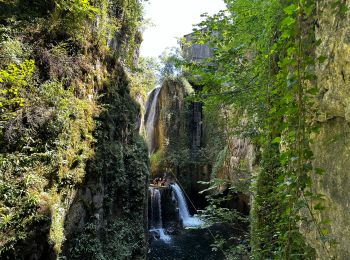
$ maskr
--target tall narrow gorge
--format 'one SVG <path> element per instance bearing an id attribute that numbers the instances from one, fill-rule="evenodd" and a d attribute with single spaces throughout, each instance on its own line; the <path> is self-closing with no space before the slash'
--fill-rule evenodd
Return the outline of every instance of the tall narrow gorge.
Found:
<path id="1" fill-rule="evenodd" d="M 350 0 L 123 0 L 0 0 L 0 259 L 9 260 L 83 260 L 247 260 L 350 260 L 350 180 L 349 176 L 350 158 L 349 124 L 350 120 Z"/>

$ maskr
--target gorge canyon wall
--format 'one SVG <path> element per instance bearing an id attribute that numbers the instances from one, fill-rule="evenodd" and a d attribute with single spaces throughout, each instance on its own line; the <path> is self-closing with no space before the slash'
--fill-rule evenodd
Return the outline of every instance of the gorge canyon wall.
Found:
<path id="1" fill-rule="evenodd" d="M 344 13 L 331 7 L 333 1 L 321 1 L 318 5 L 319 18 L 316 30 L 316 39 L 320 39 L 321 43 L 316 49 L 316 55 L 326 57 L 325 62 L 317 65 L 316 70 L 318 87 L 320 91 L 317 104 L 319 112 L 320 131 L 313 136 L 314 166 L 325 170 L 321 177 L 315 174 L 313 188 L 314 192 L 323 194 L 326 208 L 316 217 L 320 221 L 329 221 L 328 230 L 328 235 L 336 241 L 332 246 L 321 242 L 318 234 L 309 234 L 308 238 L 311 245 L 316 248 L 318 259 L 329 259 L 333 257 L 337 259 L 350 259 L 349 245 L 350 239 L 350 221 L 349 217 L 350 207 L 349 199 L 350 195 L 350 145 L 349 110 L 350 98 L 349 94 L 350 82 L 350 20 L 349 11 Z M 344 1 L 344 5 L 349 9 L 350 1 Z"/>

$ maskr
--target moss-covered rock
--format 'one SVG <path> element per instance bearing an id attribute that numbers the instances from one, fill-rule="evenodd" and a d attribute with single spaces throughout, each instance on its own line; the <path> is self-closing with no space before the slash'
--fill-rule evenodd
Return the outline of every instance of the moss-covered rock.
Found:
<path id="1" fill-rule="evenodd" d="M 151 171 L 153 177 L 162 176 L 166 173 L 174 179 L 180 182 L 193 200 L 202 203 L 204 202 L 204 196 L 198 195 L 198 192 L 202 190 L 203 186 L 197 183 L 198 181 L 209 180 L 209 169 L 208 162 L 204 160 L 200 155 L 201 150 L 204 146 L 203 139 L 202 112 L 202 107 L 200 103 L 194 102 L 187 100 L 194 91 L 191 85 L 183 78 L 167 78 L 164 81 L 159 92 L 157 100 L 157 106 L 155 118 L 154 136 L 155 136 L 154 144 L 155 150 L 150 159 L 151 163 Z"/>
<path id="2" fill-rule="evenodd" d="M 129 94 L 129 79 L 125 71 L 135 58 L 140 40 L 138 29 L 141 12 L 140 1 L 111 1 L 31 1 L 30 5 L 23 0 L 0 2 L 0 54 L 6 58 L 0 61 L 0 90 L 1 112 L 6 109 L 6 117 L 1 114 L 0 125 L 0 259 L 55 259 L 59 257 L 91 259 L 136 259 L 144 257 L 146 246 L 147 197 L 148 163 L 147 150 L 136 129 L 136 123 L 139 107 Z M 34 64 L 28 73 L 27 63 Z M 11 97 L 7 90 L 11 88 Z M 6 100 L 6 107 L 1 104 Z"/>
<path id="3" fill-rule="evenodd" d="M 350 165 L 349 106 L 350 97 L 348 89 L 350 82 L 350 43 L 349 26 L 350 16 L 349 12 L 343 12 L 342 5 L 350 7 L 350 1 L 345 1 L 339 5 L 333 6 L 334 1 L 322 1 L 319 7 L 319 25 L 316 31 L 316 38 L 322 40 L 316 51 L 318 56 L 322 56 L 326 58 L 325 62 L 318 64 L 316 70 L 318 87 L 320 88 L 320 95 L 318 101 L 320 129 L 313 137 L 312 149 L 314 153 L 314 167 L 323 169 L 323 176 L 314 176 L 313 192 L 324 194 L 324 201 L 325 209 L 315 216 L 319 222 L 329 223 L 323 231 L 324 239 L 320 238 L 320 234 L 316 232 L 307 235 L 309 243 L 316 249 L 318 259 L 350 259 L 349 243 L 350 239 L 349 199 L 350 195 L 349 190 L 350 185 L 349 172 Z M 334 238 L 335 244 L 331 243 Z"/>

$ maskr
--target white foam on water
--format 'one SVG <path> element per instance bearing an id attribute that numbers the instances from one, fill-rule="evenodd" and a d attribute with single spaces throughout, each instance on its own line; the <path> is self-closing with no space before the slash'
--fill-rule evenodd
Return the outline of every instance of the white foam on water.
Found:
<path id="1" fill-rule="evenodd" d="M 185 197 L 183 192 L 179 185 L 175 183 L 171 185 L 173 189 L 178 205 L 180 217 L 181 217 L 184 227 L 196 227 L 201 226 L 205 223 L 204 222 L 198 218 L 190 215 Z"/>
<path id="2" fill-rule="evenodd" d="M 151 232 L 155 232 L 159 235 L 159 239 L 165 242 L 169 242 L 172 238 L 170 236 L 166 234 L 166 232 L 163 228 L 162 220 L 161 201 L 161 195 L 159 189 L 154 188 L 150 188 L 151 200 L 151 204 L 152 210 L 151 212 L 152 222 L 156 222 L 151 224 L 153 225 L 150 230 Z"/>

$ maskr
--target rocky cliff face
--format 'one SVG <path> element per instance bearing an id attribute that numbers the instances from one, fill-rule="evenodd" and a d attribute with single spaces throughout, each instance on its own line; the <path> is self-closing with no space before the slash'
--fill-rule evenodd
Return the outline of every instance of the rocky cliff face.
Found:
<path id="1" fill-rule="evenodd" d="M 72 259 L 86 258 L 93 259 L 100 257 L 104 259 L 143 259 L 146 251 L 147 209 L 148 165 L 147 149 L 142 140 L 138 135 L 135 121 L 138 111 L 135 102 L 129 95 L 127 78 L 122 66 L 117 64 L 111 70 L 114 80 L 104 87 L 105 94 L 100 103 L 108 106 L 107 110 L 101 113 L 98 119 L 100 123 L 95 132 L 97 144 L 95 157 L 89 162 L 84 184 L 77 190 L 73 200 L 70 204 L 64 222 L 64 233 L 66 240 L 63 246 L 62 256 Z"/>
<path id="2" fill-rule="evenodd" d="M 146 113 L 146 126 L 151 121 L 150 117 L 154 118 L 154 131 L 150 135 L 149 146 L 152 150 L 151 159 L 151 169 L 153 178 L 158 176 L 163 177 L 164 174 L 173 179 L 179 181 L 198 206 L 203 207 L 206 203 L 203 195 L 197 194 L 206 187 L 198 182 L 203 181 L 209 181 L 214 178 L 221 178 L 235 183 L 237 187 L 241 187 L 240 191 L 228 207 L 238 208 L 248 214 L 249 210 L 249 199 L 248 192 L 254 156 L 253 147 L 248 141 L 234 136 L 228 137 L 224 134 L 225 130 L 215 124 L 224 119 L 224 112 L 220 110 L 212 110 L 215 115 L 205 114 L 201 103 L 186 100 L 193 90 L 189 83 L 184 80 L 166 79 L 161 88 L 153 91 L 149 96 L 148 102 L 154 103 L 155 109 L 149 103 Z M 216 191 L 226 192 L 228 187 L 222 186 Z"/>
<path id="3" fill-rule="evenodd" d="M 331 259 L 332 256 L 336 259 L 350 259 L 349 243 L 350 239 L 350 223 L 349 214 L 350 206 L 349 202 L 350 194 L 350 180 L 349 176 L 350 162 L 350 140 L 349 129 L 350 118 L 349 114 L 350 108 L 349 104 L 350 98 L 349 92 L 350 82 L 350 28 L 349 24 L 350 20 L 349 12 L 343 13 L 340 9 L 341 5 L 335 9 L 331 7 L 332 1 L 321 1 L 318 7 L 319 14 L 318 27 L 316 31 L 316 38 L 322 40 L 321 44 L 316 50 L 317 55 L 326 57 L 328 59 L 323 63 L 318 65 L 316 70 L 317 76 L 317 81 L 320 92 L 318 107 L 321 113 L 319 119 L 321 126 L 319 133 L 314 135 L 314 142 L 312 146 L 315 158 L 314 165 L 324 170 L 323 176 L 315 177 L 313 188 L 315 192 L 324 194 L 326 209 L 321 212 L 317 217 L 320 221 L 330 220 L 328 231 L 330 237 L 335 239 L 336 244 L 331 246 L 327 244 L 320 243 L 318 235 L 308 237 L 311 245 L 316 245 L 317 254 L 319 259 Z M 350 1 L 343 1 L 344 6 L 350 7 Z"/>
<path id="4" fill-rule="evenodd" d="M 220 151 L 216 159 L 216 163 L 213 168 L 213 177 L 225 180 L 233 185 L 237 188 L 237 195 L 235 199 L 228 207 L 238 209 L 239 211 L 248 215 L 250 208 L 250 194 L 249 190 L 250 186 L 250 182 L 253 172 L 254 156 L 255 158 L 254 150 L 254 146 L 246 140 L 237 136 L 232 136 L 227 138 L 226 145 L 223 150 Z M 228 188 L 227 184 L 219 186 L 218 191 L 224 192 Z"/>
<path id="5" fill-rule="evenodd" d="M 157 148 L 162 151 L 174 149 L 186 149 L 188 144 L 187 125 L 186 116 L 187 110 L 187 106 L 185 103 L 185 99 L 189 94 L 191 88 L 188 84 L 188 89 L 186 89 L 186 85 L 179 80 L 165 80 L 161 88 L 158 97 L 158 123 L 155 130 L 155 135 L 157 139 Z"/>
<path id="6" fill-rule="evenodd" d="M 226 106 L 220 106 L 214 105 L 214 107 L 205 107 L 204 116 L 204 137 L 206 145 L 207 158 L 212 163 L 210 180 L 220 179 L 226 181 L 218 185 L 217 183 L 217 189 L 212 191 L 215 193 L 224 193 L 228 192 L 228 188 L 234 187 L 235 191 L 235 198 L 226 205 L 229 208 L 234 208 L 248 215 L 250 206 L 250 190 L 251 178 L 256 170 L 257 165 L 255 161 L 256 153 L 254 145 L 247 139 L 238 135 L 240 128 L 246 124 L 246 120 L 243 113 L 235 111 L 234 107 Z"/>
<path id="7" fill-rule="evenodd" d="M 150 139 L 148 145 L 151 153 L 153 153 L 151 160 L 154 159 L 154 163 L 152 165 L 152 174 L 155 175 L 165 172 L 165 168 L 170 166 L 169 162 L 165 162 L 171 158 L 165 158 L 166 154 L 169 149 L 179 150 L 180 149 L 186 149 L 188 145 L 186 123 L 186 112 L 185 97 L 189 94 L 184 85 L 180 80 L 166 79 L 160 88 L 156 89 L 150 93 L 147 103 L 150 103 L 146 110 L 145 119 L 145 125 L 150 124 L 150 131 L 147 131 L 147 139 Z"/>
<path id="8" fill-rule="evenodd" d="M 184 79 L 166 79 L 159 90 L 156 103 L 156 111 L 154 127 L 154 139 L 153 144 L 154 150 L 151 156 L 151 166 L 152 176 L 163 176 L 164 172 L 171 176 L 175 176 L 180 181 L 192 198 L 201 204 L 205 199 L 197 195 L 202 190 L 202 186 L 198 185 L 197 181 L 209 180 L 209 165 L 200 156 L 200 150 L 204 147 L 203 130 L 202 122 L 203 118 L 202 107 L 201 103 L 186 101 L 186 99 L 193 91 L 192 86 Z"/>
<path id="9" fill-rule="evenodd" d="M 5 58 L 0 60 L 0 232 L 0 259 L 142 259 L 145 255 L 146 246 L 147 214 L 148 159 L 146 147 L 138 135 L 136 123 L 139 107 L 129 94 L 130 83 L 125 69 L 134 61 L 140 39 L 137 27 L 141 13 L 140 1 L 108 1 L 94 1 L 94 7 L 87 1 L 14 1 L 0 2 L 0 56 Z M 12 104 L 3 108 L 3 102 L 14 100 Z M 17 93 L 12 96 L 5 94 L 15 89 Z M 111 27 L 111 24 L 118 24 L 118 28 Z M 114 37 L 109 33 L 115 29 Z M 16 105 L 17 100 L 21 100 L 21 104 Z"/>

